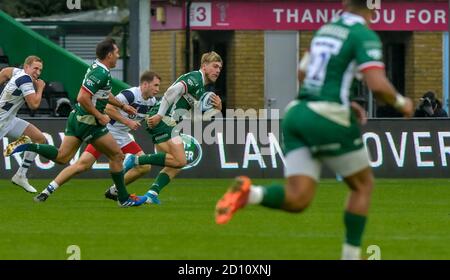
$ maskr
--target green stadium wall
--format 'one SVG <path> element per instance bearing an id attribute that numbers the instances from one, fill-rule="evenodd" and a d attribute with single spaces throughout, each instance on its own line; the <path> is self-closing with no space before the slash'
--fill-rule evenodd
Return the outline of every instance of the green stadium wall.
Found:
<path id="1" fill-rule="evenodd" d="M 44 62 L 44 67 L 41 78 L 48 83 L 55 81 L 61 82 L 68 93 L 71 100 L 75 100 L 80 88 L 82 80 L 89 65 L 80 58 L 32 30 L 0 10 L 0 46 L 8 57 L 10 65 L 22 65 L 25 58 L 30 55 L 38 55 Z M 113 79 L 113 94 L 117 94 L 121 90 L 129 87 L 129 85 L 117 79 Z"/>

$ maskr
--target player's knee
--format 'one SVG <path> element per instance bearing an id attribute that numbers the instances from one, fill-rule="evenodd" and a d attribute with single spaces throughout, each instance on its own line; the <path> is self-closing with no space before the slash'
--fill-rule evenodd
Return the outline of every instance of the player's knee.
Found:
<path id="1" fill-rule="evenodd" d="M 140 165 L 135 167 L 136 169 L 139 173 L 139 174 L 143 175 L 149 172 L 150 172 L 151 166 L 149 165 Z"/>
<path id="2" fill-rule="evenodd" d="M 302 200 L 292 200 L 294 201 L 290 201 L 289 206 L 289 211 L 294 213 L 298 213 L 302 212 L 309 207 L 310 203 L 310 201 Z"/>
<path id="3" fill-rule="evenodd" d="M 367 177 L 361 180 L 354 183 L 352 187 L 352 191 L 364 194 L 370 195 L 374 187 L 374 180 L 373 176 L 367 176 Z"/>
<path id="4" fill-rule="evenodd" d="M 40 135 L 36 138 L 34 142 L 40 144 L 46 144 L 47 142 L 47 141 L 44 135 L 42 134 Z"/>
<path id="5" fill-rule="evenodd" d="M 70 160 L 70 158 L 68 157 L 57 157 L 54 161 L 59 164 L 63 165 L 68 163 Z"/>
<path id="6" fill-rule="evenodd" d="M 187 165 L 187 161 L 186 158 L 180 158 L 182 159 L 178 159 L 177 162 L 176 166 L 174 167 L 178 168 L 182 168 L 186 166 Z"/>
<path id="7" fill-rule="evenodd" d="M 123 162 L 123 161 L 125 157 L 123 153 L 123 152 L 120 151 L 115 153 L 110 156 L 110 160 L 116 162 Z"/>
<path id="8" fill-rule="evenodd" d="M 299 213 L 303 211 L 309 207 L 311 203 L 312 199 L 312 197 L 308 195 L 300 193 L 289 193 L 289 191 L 286 195 L 286 200 L 285 204 L 286 206 L 286 210 L 287 210 L 294 213 Z"/>

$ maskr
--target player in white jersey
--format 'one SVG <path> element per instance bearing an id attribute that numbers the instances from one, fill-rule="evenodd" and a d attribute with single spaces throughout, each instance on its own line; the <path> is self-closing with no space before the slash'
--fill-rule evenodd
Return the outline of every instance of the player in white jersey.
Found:
<path id="1" fill-rule="evenodd" d="M 18 111 L 26 101 L 29 108 L 33 110 L 37 109 L 40 104 L 45 83 L 39 78 L 43 68 L 43 62 L 38 56 L 28 56 L 25 60 L 23 69 L 9 67 L 5 68 L 0 71 L 0 84 L 7 83 L 0 95 L 0 140 L 4 137 L 12 138 L 14 140 L 21 138 L 25 135 L 31 138 L 33 142 L 40 143 L 46 143 L 46 139 L 43 134 L 38 128 L 26 121 L 16 117 Z M 24 155 L 22 164 L 16 173 L 12 178 L 12 182 L 21 187 L 28 192 L 35 193 L 36 189 L 30 185 L 26 176 L 29 167 L 36 157 L 36 153 L 27 151 Z"/>
<path id="2" fill-rule="evenodd" d="M 111 120 L 107 127 L 109 131 L 117 142 L 124 154 L 128 153 L 138 155 L 143 155 L 144 153 L 142 149 L 129 135 L 130 130 L 136 130 L 141 126 L 141 122 L 147 116 L 147 112 L 152 106 L 156 104 L 156 99 L 154 96 L 159 92 L 160 80 L 159 74 L 149 71 L 145 71 L 140 78 L 140 86 L 127 89 L 119 93 L 116 97 L 121 103 L 133 106 L 138 112 L 134 115 L 130 115 L 122 110 L 118 110 L 113 105 L 108 104 L 105 111 L 109 116 Z M 76 175 L 90 169 L 102 153 L 96 150 L 94 146 L 89 144 L 77 162 L 67 167 L 59 173 L 57 177 L 38 195 L 33 199 L 37 202 L 43 202 L 59 187 Z M 125 183 L 129 184 L 150 171 L 150 165 L 142 165 L 128 171 L 125 175 Z"/>

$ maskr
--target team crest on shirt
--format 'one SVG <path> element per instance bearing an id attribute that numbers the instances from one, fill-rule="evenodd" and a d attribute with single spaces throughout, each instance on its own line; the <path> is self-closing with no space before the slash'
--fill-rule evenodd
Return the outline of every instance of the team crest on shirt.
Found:
<path id="1" fill-rule="evenodd" d="M 94 86 L 94 82 L 90 79 L 86 79 L 86 84 L 89 86 Z"/>

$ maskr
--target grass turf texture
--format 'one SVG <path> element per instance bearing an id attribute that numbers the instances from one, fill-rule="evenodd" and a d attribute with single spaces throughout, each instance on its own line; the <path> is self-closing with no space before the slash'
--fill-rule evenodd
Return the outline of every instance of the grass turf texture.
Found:
<path id="1" fill-rule="evenodd" d="M 347 191 L 344 183 L 326 179 L 321 183 L 311 206 L 304 214 L 293 214 L 266 209 L 258 206 L 250 206 L 236 214 L 229 224 L 220 226 L 215 224 L 213 208 L 227 187 L 231 179 L 175 179 L 161 194 L 162 205 L 147 205 L 131 208 L 119 208 L 116 203 L 103 197 L 104 190 L 111 184 L 110 180 L 92 179 L 88 180 L 73 180 L 59 189 L 44 203 L 35 203 L 31 198 L 35 195 L 27 193 L 7 180 L 0 180 L 0 259 L 66 259 L 71 255 L 65 252 L 69 245 L 80 246 L 81 259 L 101 259 L 220 260 L 227 259 L 236 260 L 249 259 L 266 260 L 293 259 L 339 259 L 344 231 L 343 224 L 343 207 Z M 382 259 L 450 259 L 450 180 L 427 179 L 423 180 L 385 180 L 377 179 L 371 209 L 363 241 L 363 256 L 368 257 L 365 251 L 370 244 L 380 246 Z M 129 190 L 140 194 L 144 193 L 151 181 L 147 179 L 142 179 L 129 186 Z M 29 180 L 40 191 L 45 187 L 49 180 Z M 255 184 L 266 184 L 283 180 L 255 180 Z"/>

